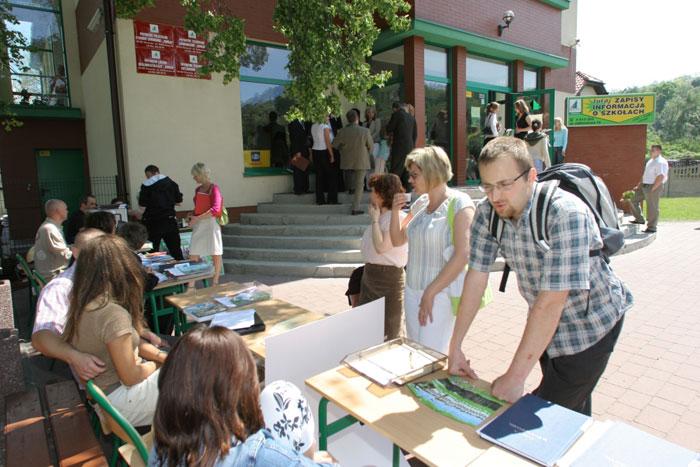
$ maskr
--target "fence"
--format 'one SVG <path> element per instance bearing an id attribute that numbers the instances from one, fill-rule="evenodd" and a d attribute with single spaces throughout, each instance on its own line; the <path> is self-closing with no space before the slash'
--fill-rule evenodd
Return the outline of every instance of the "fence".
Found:
<path id="1" fill-rule="evenodd" d="M 670 197 L 689 197 L 700 196 L 700 160 L 688 159 L 682 160 L 673 160 L 669 161 L 669 175 L 667 183 L 665 184 L 663 196 Z"/>
<path id="2" fill-rule="evenodd" d="M 12 221 L 7 214 L 6 203 L 8 193 L 17 196 L 24 190 L 30 192 L 37 180 L 12 180 L 0 186 L 0 240 L 3 257 L 12 256 L 17 253 L 24 253 L 33 245 L 33 238 L 11 238 L 9 226 Z M 83 183 L 83 179 L 54 178 L 49 181 L 41 182 L 38 188 L 41 198 L 50 197 L 72 199 L 76 202 L 81 197 L 85 195 Z M 110 204 L 113 199 L 117 197 L 117 176 L 101 176 L 99 177 L 90 177 L 90 192 L 97 200 L 98 205 Z"/>

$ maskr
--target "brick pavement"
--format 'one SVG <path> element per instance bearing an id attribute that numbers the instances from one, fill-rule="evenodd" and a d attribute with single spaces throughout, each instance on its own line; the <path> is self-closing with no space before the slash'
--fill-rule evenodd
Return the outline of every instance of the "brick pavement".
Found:
<path id="1" fill-rule="evenodd" d="M 622 419 L 649 432 L 695 450 L 700 450 L 700 306 L 700 253 L 696 250 L 700 242 L 700 223 L 661 223 L 656 241 L 646 248 L 613 260 L 613 268 L 629 286 L 635 296 L 635 305 L 628 315 L 615 352 L 605 373 L 593 396 L 593 409 L 595 416 L 601 419 Z M 505 371 L 518 344 L 526 319 L 524 304 L 513 277 L 505 294 L 496 293 L 496 300 L 479 314 L 464 344 L 464 350 L 481 378 L 491 380 Z M 273 285 L 274 296 L 311 310 L 333 314 L 347 308 L 347 301 L 344 295 L 347 279 L 309 279 L 229 275 L 228 279 L 241 281 L 256 279 Z M 537 367 L 526 381 L 528 390 L 535 387 L 541 375 Z M 501 273 L 494 273 L 491 279 L 492 287 L 496 288 Z"/>

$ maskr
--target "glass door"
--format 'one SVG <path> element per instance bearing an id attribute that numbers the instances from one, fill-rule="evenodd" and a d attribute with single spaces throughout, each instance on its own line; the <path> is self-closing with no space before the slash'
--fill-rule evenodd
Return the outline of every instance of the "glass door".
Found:
<path id="1" fill-rule="evenodd" d="M 554 89 L 540 89 L 536 90 L 528 91 L 517 93 L 509 93 L 506 97 L 507 104 L 506 115 L 508 128 L 514 128 L 516 118 L 514 104 L 519 99 L 524 99 L 530 110 L 530 115 L 532 119 L 537 119 L 542 122 L 543 130 L 550 135 L 550 145 L 549 149 L 550 155 L 550 160 L 553 160 L 553 152 L 551 131 L 553 131 L 554 123 L 554 114 L 555 96 Z"/>
<path id="2" fill-rule="evenodd" d="M 487 112 L 486 108 L 488 104 L 488 91 L 481 89 L 468 89 L 466 92 L 466 123 L 468 154 L 466 180 L 468 185 L 479 184 L 479 176 L 477 164 L 479 155 L 483 146 L 483 129 Z"/>

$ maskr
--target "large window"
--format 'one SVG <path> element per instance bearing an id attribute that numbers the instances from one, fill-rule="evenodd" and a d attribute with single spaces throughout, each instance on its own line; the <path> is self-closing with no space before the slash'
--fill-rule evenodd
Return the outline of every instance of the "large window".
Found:
<path id="1" fill-rule="evenodd" d="M 31 104 L 70 107 L 70 102 L 63 33 L 61 19 L 60 2 L 48 0 L 20 0 L 9 3 L 9 12 L 18 19 L 18 24 L 5 24 L 7 28 L 22 34 L 31 48 L 21 51 L 21 64 L 12 67 L 10 75 L 13 103 L 27 105 Z"/>
<path id="2" fill-rule="evenodd" d="M 448 55 L 446 50 L 430 46 L 426 46 L 424 50 L 425 82 L 425 109 L 426 139 L 428 144 L 441 146 L 449 156 L 451 146 L 450 113 L 449 78 Z"/>
<path id="3" fill-rule="evenodd" d="M 491 87 L 507 88 L 510 86 L 509 77 L 509 67 L 507 63 L 479 57 L 467 57 L 466 66 L 466 75 L 468 83 L 477 83 Z"/>
<path id="4" fill-rule="evenodd" d="M 404 58 L 404 50 L 402 45 L 398 47 L 381 52 L 372 56 L 369 62 L 372 73 L 377 73 L 383 71 L 391 71 L 392 74 L 389 82 L 393 82 L 397 80 L 402 80 L 403 76 Z"/>
<path id="5" fill-rule="evenodd" d="M 524 91 L 533 90 L 538 88 L 538 75 L 537 70 L 525 68 L 524 70 L 523 89 Z"/>
<path id="6" fill-rule="evenodd" d="M 403 83 L 397 81 L 396 83 L 374 88 L 370 91 L 370 95 L 375 99 L 375 107 L 377 112 L 377 116 L 380 120 L 383 128 L 386 126 L 390 119 L 392 114 L 392 104 L 395 102 L 404 102 L 403 87 Z"/>
<path id="7" fill-rule="evenodd" d="M 284 96 L 285 88 L 289 81 L 287 66 L 289 53 L 287 49 L 257 44 L 248 44 L 246 55 L 242 58 L 240 90 L 243 138 L 243 151 L 261 151 L 265 156 L 265 161 L 260 167 L 282 168 L 286 166 L 289 154 L 285 115 L 292 102 Z M 269 156 L 269 165 L 266 159 Z"/>

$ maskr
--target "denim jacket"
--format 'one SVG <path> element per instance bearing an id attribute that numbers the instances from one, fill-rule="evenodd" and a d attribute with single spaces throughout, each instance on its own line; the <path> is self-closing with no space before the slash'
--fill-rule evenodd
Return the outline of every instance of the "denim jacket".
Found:
<path id="1" fill-rule="evenodd" d="M 317 463 L 303 455 L 294 451 L 275 440 L 267 429 L 263 429 L 250 436 L 243 442 L 231 447 L 227 455 L 217 460 L 214 467 L 330 467 L 337 466 L 337 464 Z M 154 447 L 149 456 L 148 467 L 160 467 L 167 466 L 167 461 L 161 464 L 157 460 Z"/>

